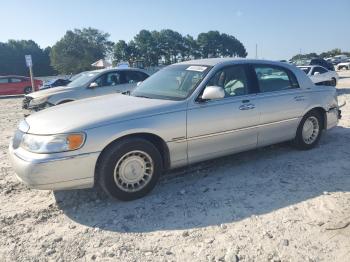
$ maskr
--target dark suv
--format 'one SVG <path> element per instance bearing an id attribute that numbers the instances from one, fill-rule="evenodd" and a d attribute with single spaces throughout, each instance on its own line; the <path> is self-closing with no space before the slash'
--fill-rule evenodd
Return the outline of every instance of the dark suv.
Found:
<path id="1" fill-rule="evenodd" d="M 314 58 L 310 61 L 309 65 L 319 65 L 328 69 L 328 70 L 335 71 L 334 65 L 331 63 L 326 61 L 326 60 L 319 58 Z"/>

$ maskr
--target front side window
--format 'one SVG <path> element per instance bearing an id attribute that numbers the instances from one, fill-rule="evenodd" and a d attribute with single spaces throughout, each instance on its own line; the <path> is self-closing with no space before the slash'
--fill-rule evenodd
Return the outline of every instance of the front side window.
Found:
<path id="1" fill-rule="evenodd" d="M 296 88 L 300 87 L 299 86 L 295 77 L 292 72 L 281 67 L 275 66 L 262 65 L 254 66 L 255 71 L 258 81 L 260 92 L 272 92 L 286 90 Z"/>
<path id="2" fill-rule="evenodd" d="M 243 95 L 248 94 L 248 83 L 247 78 L 244 67 L 239 65 L 235 66 L 227 67 L 218 71 L 209 81 L 206 86 L 219 86 L 223 88 L 225 92 L 225 97 L 229 97 Z"/>
<path id="3" fill-rule="evenodd" d="M 86 85 L 95 77 L 100 73 L 96 71 L 92 71 L 90 72 L 83 72 L 76 76 L 72 82 L 71 82 L 66 86 L 71 87 L 78 87 Z"/>
<path id="4" fill-rule="evenodd" d="M 149 77 L 138 86 L 130 95 L 152 98 L 174 100 L 182 100 L 186 98 L 191 95 L 191 94 L 202 80 L 210 69 L 211 67 L 207 66 L 189 65 L 182 64 L 178 65 L 172 65 L 165 68 L 161 70 Z"/>
<path id="5" fill-rule="evenodd" d="M 93 81 L 100 87 L 102 87 L 115 86 L 123 83 L 123 81 L 120 73 L 118 72 L 111 72 L 104 74 Z"/>
<path id="6" fill-rule="evenodd" d="M 316 75 L 314 74 L 317 73 L 322 74 L 327 72 L 327 70 L 321 67 L 315 67 L 313 70 L 312 75 Z"/>
<path id="7" fill-rule="evenodd" d="M 2 84 L 9 83 L 9 79 L 7 78 L 0 78 L 0 84 Z"/>

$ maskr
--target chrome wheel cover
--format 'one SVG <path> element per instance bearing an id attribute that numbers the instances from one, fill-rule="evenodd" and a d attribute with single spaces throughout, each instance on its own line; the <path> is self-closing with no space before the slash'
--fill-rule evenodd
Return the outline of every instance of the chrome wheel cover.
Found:
<path id="1" fill-rule="evenodd" d="M 319 122 L 317 118 L 313 116 L 309 116 L 311 117 L 307 118 L 303 125 L 302 134 L 303 141 L 307 144 L 311 144 L 316 141 L 317 138 L 319 134 L 320 130 L 319 126 Z"/>
<path id="2" fill-rule="evenodd" d="M 118 161 L 114 169 L 114 180 L 117 186 L 122 190 L 126 192 L 132 192 L 139 191 L 147 185 L 151 179 L 153 175 L 154 170 L 154 166 L 152 158 L 146 153 L 142 151 L 130 151 L 121 157 Z"/>

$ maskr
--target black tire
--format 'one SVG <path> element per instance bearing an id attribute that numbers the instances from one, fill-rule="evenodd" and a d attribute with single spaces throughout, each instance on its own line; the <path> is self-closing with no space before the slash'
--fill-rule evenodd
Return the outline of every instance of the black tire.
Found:
<path id="1" fill-rule="evenodd" d="M 159 178 L 163 171 L 163 163 L 161 155 L 157 148 L 150 142 L 141 138 L 126 138 L 115 143 L 108 147 L 102 154 L 99 159 L 96 171 L 96 178 L 98 183 L 105 192 L 112 197 L 124 201 L 131 201 L 142 197 L 148 194 L 155 186 Z M 145 153 L 153 160 L 153 171 L 147 183 L 141 188 L 132 192 L 128 192 L 120 188 L 121 185 L 118 186 L 115 178 L 115 169 L 125 155 L 130 154 L 136 151 Z"/>
<path id="2" fill-rule="evenodd" d="M 337 82 L 336 84 L 336 80 L 337 79 L 333 78 L 332 79 L 330 82 L 330 86 L 336 86 Z"/>
<path id="3" fill-rule="evenodd" d="M 32 92 L 32 87 L 25 87 L 24 90 L 24 94 L 28 94 Z"/>
<path id="4" fill-rule="evenodd" d="M 302 150 L 308 150 L 314 148 L 318 143 L 321 137 L 322 132 L 324 123 L 323 124 L 323 119 L 319 112 L 315 110 L 312 110 L 307 113 L 302 119 L 298 127 L 297 131 L 296 136 L 293 142 L 294 146 Z M 305 122 L 310 118 L 312 118 L 317 119 L 318 125 L 318 133 L 314 140 L 310 143 L 305 142 L 303 138 L 303 129 Z"/>
<path id="5" fill-rule="evenodd" d="M 74 101 L 75 100 L 66 100 L 59 102 L 57 105 L 63 104 Z"/>

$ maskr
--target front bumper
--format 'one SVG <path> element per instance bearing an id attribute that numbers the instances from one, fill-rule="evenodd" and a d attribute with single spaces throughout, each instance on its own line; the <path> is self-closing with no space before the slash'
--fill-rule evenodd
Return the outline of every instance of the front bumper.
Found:
<path id="1" fill-rule="evenodd" d="M 22 102 L 22 108 L 31 112 L 36 112 L 52 106 L 54 106 L 48 102 L 44 102 L 44 103 L 32 106 L 30 104 L 31 100 L 33 100 L 33 98 L 32 97 L 28 97 L 26 96 Z"/>
<path id="2" fill-rule="evenodd" d="M 26 151 L 21 148 L 14 149 L 11 142 L 9 149 L 10 160 L 19 180 L 31 188 L 39 189 L 56 190 L 91 188 L 94 184 L 94 176 L 95 166 L 100 152 L 87 153 L 85 154 L 71 155 L 43 154 L 37 154 Z"/>

